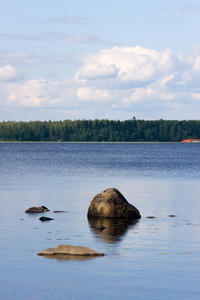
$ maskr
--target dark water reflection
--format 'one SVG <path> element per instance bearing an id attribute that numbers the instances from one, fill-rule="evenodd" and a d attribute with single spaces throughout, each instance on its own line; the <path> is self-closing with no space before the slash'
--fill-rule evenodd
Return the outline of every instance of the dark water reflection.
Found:
<path id="1" fill-rule="evenodd" d="M 48 259 L 53 259 L 57 260 L 61 262 L 61 261 L 65 262 L 66 261 L 87 261 L 92 260 L 96 258 L 98 258 L 98 256 L 84 255 L 69 255 L 61 254 L 58 254 L 54 255 L 46 255 L 40 256 Z"/>
<path id="2" fill-rule="evenodd" d="M 92 232 L 95 237 L 98 238 L 102 239 L 103 241 L 108 243 L 119 242 L 124 238 L 129 229 L 133 229 L 133 227 L 140 221 L 138 220 L 134 220 L 134 221 L 118 219 L 106 218 L 88 218 L 88 221 Z M 98 228 L 98 227 L 102 226 L 106 228 L 102 230 Z"/>

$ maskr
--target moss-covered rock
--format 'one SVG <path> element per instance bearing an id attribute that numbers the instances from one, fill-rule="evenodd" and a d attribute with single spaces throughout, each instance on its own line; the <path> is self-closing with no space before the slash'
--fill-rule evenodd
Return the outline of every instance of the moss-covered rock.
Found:
<path id="1" fill-rule="evenodd" d="M 43 206 L 40 206 L 36 207 L 31 207 L 24 212 L 29 213 L 42 213 L 45 212 L 50 210 L 46 207 L 44 206 Z"/>
<path id="2" fill-rule="evenodd" d="M 96 195 L 91 202 L 88 211 L 88 218 L 93 217 L 119 218 L 124 219 L 140 219 L 141 217 L 140 213 L 136 207 L 129 203 L 121 193 L 115 188 L 109 188 Z"/>

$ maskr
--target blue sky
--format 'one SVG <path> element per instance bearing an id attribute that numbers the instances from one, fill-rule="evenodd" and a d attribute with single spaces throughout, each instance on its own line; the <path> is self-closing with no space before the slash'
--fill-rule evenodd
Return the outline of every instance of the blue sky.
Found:
<path id="1" fill-rule="evenodd" d="M 199 119 L 200 109 L 200 1 L 178 0 L 174 1 L 154 0 L 142 0 L 138 1 L 130 0 L 89 0 L 85 1 L 77 0 L 47 0 L 26 1 L 22 0 L 7 0 L 1 4 L 0 20 L 0 121 L 14 120 L 18 121 L 41 120 L 90 119 L 129 119 L 134 116 L 138 119 Z"/>

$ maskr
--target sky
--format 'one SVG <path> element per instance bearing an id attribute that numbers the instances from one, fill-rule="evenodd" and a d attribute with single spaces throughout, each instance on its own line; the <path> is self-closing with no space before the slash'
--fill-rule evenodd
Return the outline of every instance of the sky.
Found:
<path id="1" fill-rule="evenodd" d="M 29 1 L 21 0 L 0 0 L 1 4 L 0 17 L 0 121 L 17 121 L 93 119 L 127 120 L 132 118 L 150 120 L 183 120 L 200 119 L 200 1 L 192 0 L 142 0 L 138 1 L 134 0 L 40 0 Z"/>

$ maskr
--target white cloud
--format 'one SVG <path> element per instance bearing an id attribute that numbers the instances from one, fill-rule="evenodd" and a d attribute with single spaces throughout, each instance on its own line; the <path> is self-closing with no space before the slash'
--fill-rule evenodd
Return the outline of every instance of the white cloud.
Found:
<path id="1" fill-rule="evenodd" d="M 98 102 L 103 103 L 112 101 L 112 94 L 105 90 L 95 90 L 89 87 L 81 87 L 77 89 L 76 95 L 80 101 L 89 102 L 94 102 L 92 103 Z"/>
<path id="2" fill-rule="evenodd" d="M 76 75 L 77 78 L 85 80 L 86 79 L 95 79 L 108 78 L 112 78 L 117 77 L 118 73 L 118 69 L 117 69 L 115 64 L 105 65 L 100 65 L 96 63 L 88 63 L 84 68 L 80 69 L 78 73 Z"/>
<path id="3" fill-rule="evenodd" d="M 152 102 L 156 101 L 161 102 L 168 102 L 173 100 L 174 98 L 175 100 L 175 94 L 168 92 L 168 91 L 157 88 L 157 89 L 152 86 L 149 86 L 145 88 L 138 88 L 134 89 L 133 93 L 131 94 L 129 98 L 126 98 L 126 97 L 122 99 L 122 103 L 126 106 L 124 107 L 130 107 L 131 105 L 135 103 Z"/>
<path id="4" fill-rule="evenodd" d="M 5 65 L 7 66 L 0 67 L 0 81 L 14 81 L 22 79 L 24 76 L 24 72 L 15 68 L 10 65 Z"/>
<path id="5" fill-rule="evenodd" d="M 168 49 L 161 51 L 157 51 L 153 49 L 148 49 L 138 46 L 136 47 L 115 47 L 111 49 L 104 49 L 94 55 L 90 55 L 84 58 L 82 65 L 76 73 L 74 80 L 66 80 L 55 82 L 43 79 L 26 81 L 26 83 L 20 84 L 9 82 L 11 78 L 17 78 L 18 71 L 9 66 L 0 69 L 0 77 L 7 81 L 1 87 L 2 95 L 6 95 L 7 107 L 13 107 L 45 109 L 50 108 L 64 110 L 71 110 L 73 116 L 76 110 L 88 115 L 91 114 L 90 118 L 96 117 L 100 118 L 108 113 L 120 111 L 122 115 L 135 114 L 138 110 L 141 114 L 145 111 L 152 115 L 162 118 L 162 114 L 167 111 L 168 118 L 177 115 L 177 118 L 191 118 L 190 112 L 194 115 L 200 115 L 200 53 L 197 46 L 190 57 L 185 57 L 180 53 L 175 53 Z M 109 118 L 114 118 L 112 113 Z"/>
<path id="6" fill-rule="evenodd" d="M 112 85 L 121 85 L 121 87 L 129 86 L 129 88 L 147 84 L 155 81 L 164 76 L 173 74 L 176 70 L 176 65 L 181 65 L 183 58 L 180 53 L 173 53 L 171 50 L 167 49 L 161 52 L 155 50 L 143 48 L 139 46 L 136 47 L 115 47 L 111 49 L 105 49 L 94 55 L 87 57 L 83 65 L 79 70 L 76 75 L 79 79 L 91 79 L 108 78 L 113 77 Z M 107 82 L 110 86 L 111 81 Z M 101 76 L 98 76 L 99 72 Z"/>
<path id="7" fill-rule="evenodd" d="M 33 107 L 37 108 L 44 107 L 50 107 L 65 106 L 65 102 L 70 106 L 71 95 L 73 94 L 73 88 L 69 87 L 66 87 L 63 83 L 59 82 L 49 82 L 43 79 L 37 80 L 32 80 L 20 85 L 15 84 L 11 84 L 3 87 L 8 93 L 7 101 L 8 105 L 24 107 Z"/>
<path id="8" fill-rule="evenodd" d="M 158 100 L 163 99 L 170 100 L 174 98 L 176 92 L 176 98 L 182 97 L 184 94 L 177 91 L 186 87 L 190 88 L 194 87 L 199 88 L 200 76 L 200 54 L 196 46 L 196 53 L 189 57 L 184 57 L 181 52 L 174 53 L 169 49 L 158 51 L 152 49 L 148 49 L 138 46 L 136 47 L 115 47 L 111 49 L 105 49 L 94 55 L 88 56 L 85 60 L 83 65 L 79 70 L 76 75 L 77 78 L 84 80 L 86 85 L 98 88 L 119 90 L 122 89 L 130 92 L 130 103 L 137 101 L 147 101 L 153 97 Z M 133 93 L 131 89 L 135 89 Z"/>

